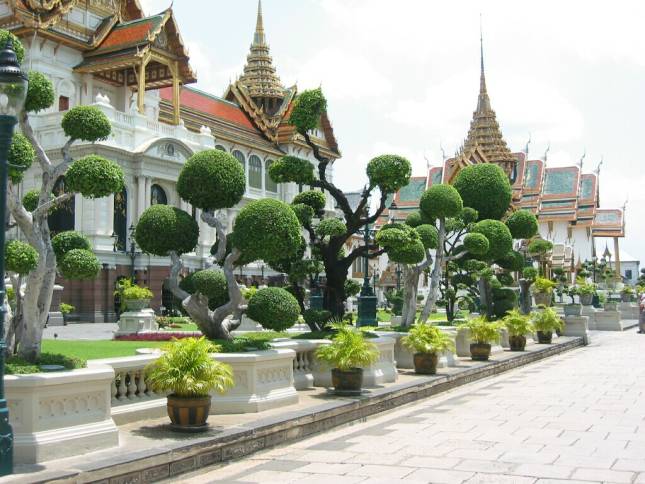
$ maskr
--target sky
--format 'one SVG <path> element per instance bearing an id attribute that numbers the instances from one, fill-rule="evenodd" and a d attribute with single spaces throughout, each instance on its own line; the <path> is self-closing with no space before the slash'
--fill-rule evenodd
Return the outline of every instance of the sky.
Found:
<path id="1" fill-rule="evenodd" d="M 641 141 L 645 132 L 645 38 L 642 34 L 645 1 L 615 0 L 611 3 L 592 0 L 493 1 L 363 0 L 263 0 L 265 30 L 277 71 L 286 86 L 297 84 L 300 91 L 321 86 L 327 98 L 329 114 L 343 156 L 335 165 L 335 180 L 342 189 L 357 190 L 365 183 L 365 166 L 372 157 L 385 153 L 397 153 L 412 161 L 414 175 L 424 175 L 427 164 L 440 165 L 443 151 L 449 157 L 464 143 L 479 89 L 480 15 L 482 19 L 487 86 L 502 132 L 512 151 L 523 151 L 530 139 L 529 158 L 543 158 L 548 147 L 548 166 L 576 165 L 584 155 L 584 171 L 591 172 L 603 161 L 600 171 L 600 201 L 604 208 L 620 208 L 627 202 L 627 236 L 620 247 L 645 262 L 645 224 L 640 223 L 645 217 L 645 165 L 641 159 Z M 255 26 L 257 0 L 174 0 L 173 9 L 199 81 L 196 87 L 221 96 L 230 81 L 242 72 Z M 147 15 L 168 8 L 170 0 L 141 0 Z"/>

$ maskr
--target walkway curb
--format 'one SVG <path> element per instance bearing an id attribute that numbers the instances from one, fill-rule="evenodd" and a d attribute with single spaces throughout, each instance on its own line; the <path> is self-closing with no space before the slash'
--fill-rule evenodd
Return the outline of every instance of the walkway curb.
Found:
<path id="1" fill-rule="evenodd" d="M 492 361 L 448 375 L 438 375 L 434 377 L 423 377 L 422 381 L 409 382 L 373 390 L 367 395 L 355 399 L 341 398 L 304 410 L 286 412 L 280 415 L 258 420 L 246 425 L 227 429 L 214 436 L 191 439 L 189 443 L 179 442 L 173 447 L 159 447 L 99 461 L 89 462 L 84 466 L 66 471 L 47 471 L 33 475 L 23 474 L 11 476 L 23 483 L 86 483 L 117 484 L 151 482 L 162 480 L 218 463 L 240 458 L 266 448 L 291 442 L 361 419 L 479 380 L 493 376 L 584 346 L 583 338 L 572 338 L 567 341 L 513 356 L 502 361 Z"/>

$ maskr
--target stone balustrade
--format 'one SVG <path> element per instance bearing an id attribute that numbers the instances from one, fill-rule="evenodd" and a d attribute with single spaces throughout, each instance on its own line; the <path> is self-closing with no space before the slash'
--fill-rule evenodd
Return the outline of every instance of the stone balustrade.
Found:
<path id="1" fill-rule="evenodd" d="M 314 376 L 313 372 L 315 356 L 315 352 L 318 347 L 325 344 L 329 344 L 330 340 L 301 340 L 284 338 L 271 341 L 271 346 L 276 349 L 290 349 L 296 352 L 296 356 L 293 361 L 293 365 L 294 383 L 296 390 L 302 390 L 309 389 L 314 387 Z"/>

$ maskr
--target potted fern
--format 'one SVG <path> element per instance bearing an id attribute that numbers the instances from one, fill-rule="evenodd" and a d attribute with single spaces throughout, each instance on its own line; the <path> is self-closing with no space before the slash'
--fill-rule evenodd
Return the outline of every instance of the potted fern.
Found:
<path id="1" fill-rule="evenodd" d="M 336 323 L 330 326 L 336 333 L 330 344 L 319 347 L 316 351 L 316 358 L 329 364 L 332 368 L 332 383 L 336 392 L 340 394 L 360 394 L 362 390 L 363 372 L 363 367 L 368 366 L 376 361 L 380 353 L 374 344 L 366 340 L 362 332 L 342 323 Z"/>
<path id="2" fill-rule="evenodd" d="M 471 339 L 470 347 L 471 357 L 473 361 L 487 361 L 490 356 L 492 347 L 491 344 L 499 341 L 501 325 L 497 322 L 491 322 L 481 315 L 457 326 L 458 329 L 465 330 L 469 330 Z"/>
<path id="3" fill-rule="evenodd" d="M 211 401 L 210 392 L 215 391 L 222 394 L 234 385 L 232 369 L 229 365 L 216 361 L 211 357 L 211 353 L 217 352 L 221 348 L 203 338 L 186 338 L 173 341 L 164 347 L 164 351 L 159 358 L 145 367 L 146 383 L 154 391 L 159 393 L 170 392 L 167 398 L 167 409 L 172 428 L 181 431 L 199 431 L 206 430 Z"/>
<path id="4" fill-rule="evenodd" d="M 507 312 L 507 314 L 501 321 L 508 331 L 509 335 L 510 351 L 524 351 L 526 346 L 526 334 L 533 333 L 535 330 L 530 320 L 529 316 L 523 314 L 517 309 L 513 309 Z"/>
<path id="5" fill-rule="evenodd" d="M 553 290 L 557 283 L 546 278 L 541 277 L 537 277 L 533 283 L 533 289 L 534 297 L 536 305 L 550 306 L 552 302 L 553 294 Z"/>
<path id="6" fill-rule="evenodd" d="M 436 374 L 439 354 L 448 351 L 455 352 L 455 346 L 451 337 L 435 326 L 418 323 L 411 328 L 406 336 L 403 337 L 401 341 L 404 346 L 414 352 L 413 359 L 415 369 L 415 373 L 432 375 Z"/>
<path id="7" fill-rule="evenodd" d="M 554 331 L 562 331 L 564 328 L 563 322 L 554 309 L 549 307 L 544 307 L 536 311 L 531 314 L 531 320 L 537 332 L 538 338 L 538 343 L 543 344 L 551 344 Z"/>

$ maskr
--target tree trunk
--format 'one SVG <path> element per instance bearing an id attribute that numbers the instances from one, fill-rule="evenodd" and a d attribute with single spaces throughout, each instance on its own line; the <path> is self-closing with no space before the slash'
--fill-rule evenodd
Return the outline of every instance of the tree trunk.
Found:
<path id="1" fill-rule="evenodd" d="M 431 282 L 429 290 L 429 294 L 420 317 L 421 322 L 426 323 L 434 306 L 435 306 L 437 299 L 443 264 L 444 254 L 444 245 L 446 232 L 445 229 L 445 219 L 439 219 L 438 242 L 434 264 L 434 265 L 431 275 Z"/>
<path id="2" fill-rule="evenodd" d="M 338 318 L 342 318 L 345 313 L 345 291 L 344 286 L 347 279 L 347 272 L 337 267 L 329 267 L 325 263 L 326 282 L 324 292 L 323 307 L 332 313 L 332 315 Z"/>
<path id="3" fill-rule="evenodd" d="M 488 319 L 493 319 L 493 305 L 490 282 L 486 279 L 482 277 L 479 281 L 480 305 L 480 313 L 484 312 Z"/>
<path id="4" fill-rule="evenodd" d="M 403 270 L 404 284 L 403 303 L 403 307 L 401 325 L 407 328 L 412 326 L 416 320 L 416 301 L 417 297 L 419 280 L 422 268 L 413 266 L 409 266 L 405 265 Z"/>
<path id="5" fill-rule="evenodd" d="M 520 310 L 524 315 L 528 315 L 531 311 L 531 295 L 530 290 L 531 282 L 525 279 L 519 279 L 520 293 Z"/>

